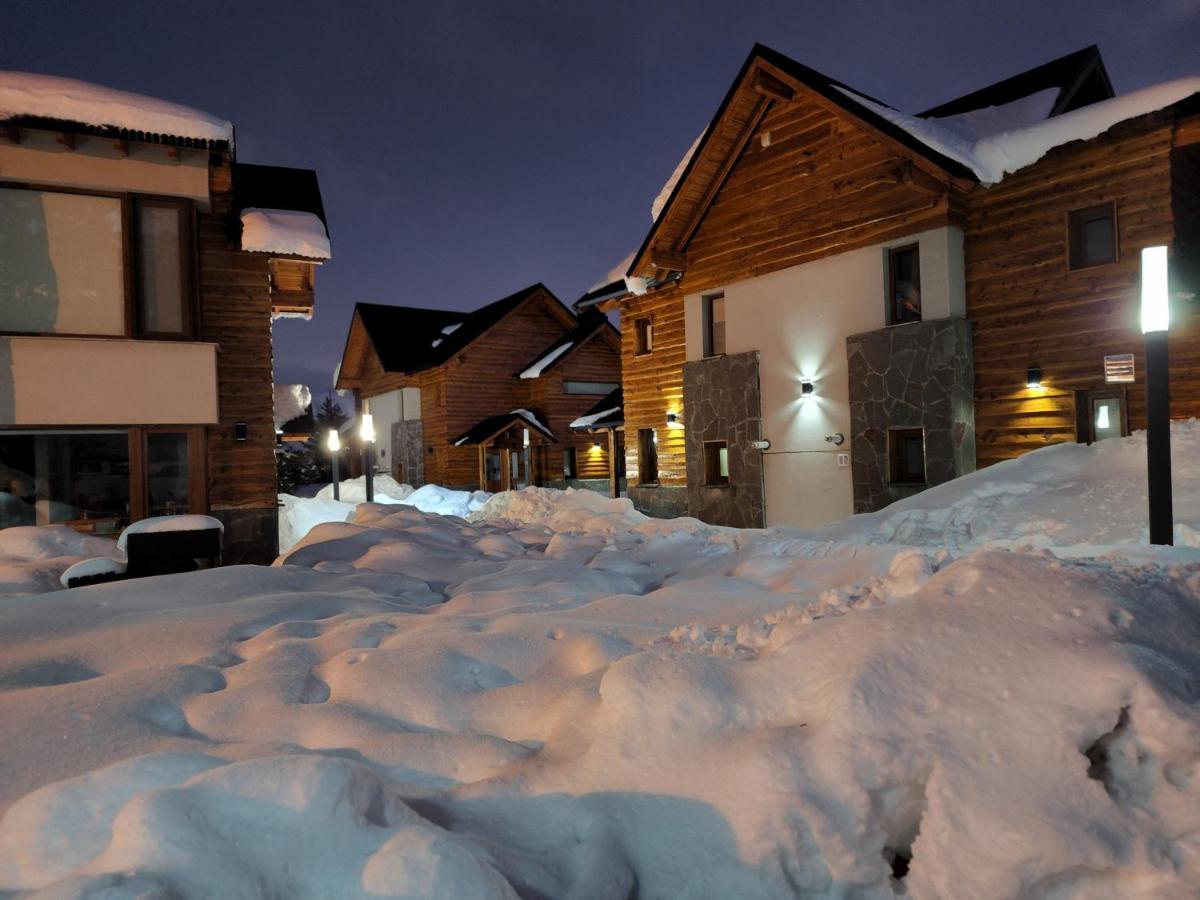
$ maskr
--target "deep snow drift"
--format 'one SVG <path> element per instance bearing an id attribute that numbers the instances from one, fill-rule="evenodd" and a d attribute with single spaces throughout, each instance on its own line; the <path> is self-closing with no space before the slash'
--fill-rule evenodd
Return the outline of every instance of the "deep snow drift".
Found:
<path id="1" fill-rule="evenodd" d="M 1144 466 L 1136 437 L 1087 448 L 1052 448 L 817 533 L 751 532 L 645 519 L 626 503 L 583 492 L 530 491 L 496 496 L 467 522 L 400 505 L 362 504 L 351 521 L 320 524 L 273 568 L 237 567 L 18 599 L 0 604 L 0 718 L 6 729 L 0 764 L 0 890 L 55 896 L 682 898 L 1178 898 L 1200 893 L 1200 550 L 1136 545 L 1143 511 L 1135 501 Z M 1194 423 L 1175 428 L 1178 517 L 1191 529 L 1200 431 Z"/>

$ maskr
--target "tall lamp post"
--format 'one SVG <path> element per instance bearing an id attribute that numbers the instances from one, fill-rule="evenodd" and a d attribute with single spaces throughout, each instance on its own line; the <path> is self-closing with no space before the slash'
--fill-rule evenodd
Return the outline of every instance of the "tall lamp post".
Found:
<path id="1" fill-rule="evenodd" d="M 1173 519 L 1170 436 L 1168 350 L 1169 305 L 1168 270 L 1168 251 L 1166 245 L 1143 248 L 1141 257 L 1142 277 L 1141 325 L 1145 337 L 1149 538 L 1151 544 L 1173 545 Z"/>
<path id="2" fill-rule="evenodd" d="M 339 452 L 341 448 L 340 437 L 336 428 L 333 428 L 328 431 L 326 445 L 331 454 L 332 467 L 333 496 L 335 501 L 340 500 L 340 493 Z"/>
<path id="3" fill-rule="evenodd" d="M 374 463 L 372 445 L 376 438 L 372 415 L 368 412 L 364 412 L 361 417 L 360 428 L 360 436 L 362 443 L 362 448 L 365 484 L 365 494 L 366 502 L 373 502 L 373 469 Z"/>

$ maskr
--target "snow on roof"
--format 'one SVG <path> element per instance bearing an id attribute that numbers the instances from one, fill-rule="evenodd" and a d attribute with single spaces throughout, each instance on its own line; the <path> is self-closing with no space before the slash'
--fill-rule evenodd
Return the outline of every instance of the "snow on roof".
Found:
<path id="1" fill-rule="evenodd" d="M 68 78 L 15 71 L 0 71 L 0 120 L 26 116 L 76 122 L 92 126 L 117 128 L 132 131 L 209 141 L 233 143 L 233 127 L 230 122 L 186 106 Z"/>
<path id="2" fill-rule="evenodd" d="M 195 531 L 215 529 L 223 532 L 224 527 L 220 520 L 210 516 L 194 514 L 149 517 L 134 522 L 123 530 L 117 542 L 118 549 L 123 551 L 127 549 L 128 535 L 142 533 L 159 533 L 185 531 Z"/>
<path id="3" fill-rule="evenodd" d="M 967 166 L 986 184 L 998 183 L 1005 176 L 1034 163 L 1052 149 L 1072 141 L 1092 139 L 1120 122 L 1161 109 L 1200 92 L 1200 77 L 1190 77 L 1162 83 L 1052 117 L 1021 125 L 1021 120 L 1029 121 L 1037 94 L 1009 104 L 944 119 L 922 119 L 874 102 L 843 87 L 837 87 L 855 102 L 874 112 L 936 151 Z M 1002 129 L 988 133 L 980 133 L 990 127 Z"/>
<path id="4" fill-rule="evenodd" d="M 534 379 L 539 378 L 545 369 L 574 346 L 574 341 L 568 341 L 556 347 L 550 352 L 518 375 L 519 379 Z"/>
<path id="5" fill-rule="evenodd" d="M 652 221 L 657 221 L 662 211 L 704 137 L 707 132 L 707 128 L 698 135 L 680 161 L 652 203 Z"/>
<path id="6" fill-rule="evenodd" d="M 538 418 L 534 413 L 527 409 L 523 408 L 518 408 L 510 411 L 510 414 L 520 416 L 528 420 L 550 436 L 554 433 L 542 422 Z"/>
<path id="7" fill-rule="evenodd" d="M 458 322 L 459 323 L 453 323 L 442 328 L 441 333 L 446 336 L 448 336 L 452 334 L 461 327 L 462 323 Z"/>
<path id="8" fill-rule="evenodd" d="M 647 282 L 644 278 L 626 275 L 636 256 L 636 250 L 629 253 L 608 272 L 603 278 L 588 289 L 588 295 L 615 282 L 624 282 L 625 287 L 629 292 L 639 296 L 645 294 L 647 290 Z"/>
<path id="9" fill-rule="evenodd" d="M 609 409 L 603 410 L 579 417 L 572 421 L 568 427 L 571 429 L 581 429 L 590 427 L 611 415 L 622 412 L 622 407 L 616 406 Z"/>
<path id="10" fill-rule="evenodd" d="M 331 257 L 330 243 L 324 223 L 315 213 L 301 211 L 249 208 L 241 212 L 242 232 L 242 250 L 252 252 L 262 252 L 324 260 Z"/>
<path id="11" fill-rule="evenodd" d="M 274 394 L 274 422 L 276 430 L 280 429 L 283 424 L 304 414 L 311 405 L 312 397 L 310 388 L 303 384 L 275 384 L 273 388 Z"/>
<path id="12" fill-rule="evenodd" d="M 1059 93 L 1060 88 L 1048 88 L 1008 103 L 971 110 L 963 113 L 940 117 L 922 117 L 929 121 L 934 121 L 965 139 L 974 142 L 987 135 L 1027 127 L 1045 121 L 1049 116 Z"/>

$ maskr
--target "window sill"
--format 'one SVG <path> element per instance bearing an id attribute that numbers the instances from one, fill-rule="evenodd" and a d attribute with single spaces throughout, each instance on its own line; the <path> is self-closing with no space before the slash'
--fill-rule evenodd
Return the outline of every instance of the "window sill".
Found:
<path id="1" fill-rule="evenodd" d="M 703 486 L 707 489 L 721 490 L 730 488 L 731 484 L 727 481 L 722 483 L 707 483 Z"/>

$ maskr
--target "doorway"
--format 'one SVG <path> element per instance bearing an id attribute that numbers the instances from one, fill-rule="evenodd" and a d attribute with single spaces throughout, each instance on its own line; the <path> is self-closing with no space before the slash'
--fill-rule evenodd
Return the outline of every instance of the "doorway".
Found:
<path id="1" fill-rule="evenodd" d="M 1076 423 L 1077 441 L 1088 444 L 1109 438 L 1129 435 L 1127 402 L 1124 390 L 1106 390 L 1076 391 Z"/>

